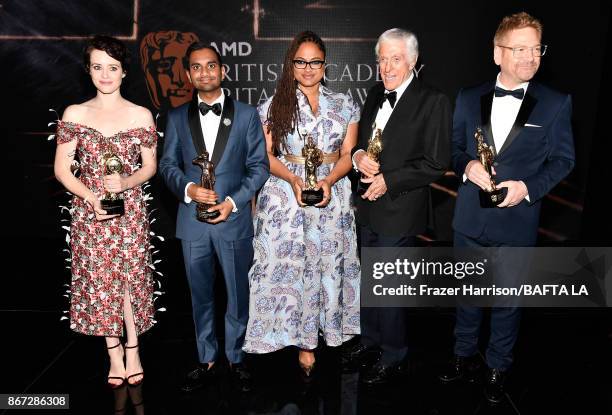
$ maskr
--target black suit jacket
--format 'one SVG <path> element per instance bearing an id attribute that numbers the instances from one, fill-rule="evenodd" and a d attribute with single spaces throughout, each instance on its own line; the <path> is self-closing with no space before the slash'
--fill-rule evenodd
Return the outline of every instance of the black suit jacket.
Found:
<path id="1" fill-rule="evenodd" d="M 382 235 L 395 236 L 407 236 L 422 233 L 432 221 L 430 191 L 429 184 L 444 174 L 450 162 L 452 119 L 450 102 L 446 96 L 424 84 L 415 77 L 397 102 L 382 135 L 383 147 L 380 161 L 381 169 L 388 191 L 376 201 L 368 201 L 355 194 L 358 224 L 370 227 L 373 231 Z M 352 153 L 360 149 L 366 150 L 378 109 L 378 104 L 384 92 L 382 81 L 371 88 L 365 103 L 359 127 L 358 143 Z"/>

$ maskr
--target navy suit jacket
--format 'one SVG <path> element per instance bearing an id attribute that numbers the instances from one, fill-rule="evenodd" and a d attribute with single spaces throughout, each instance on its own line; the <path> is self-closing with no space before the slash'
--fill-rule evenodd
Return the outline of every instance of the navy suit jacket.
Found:
<path id="1" fill-rule="evenodd" d="M 571 98 L 531 80 L 513 126 L 501 149 L 496 149 L 497 155 L 494 162 L 496 184 L 506 180 L 522 180 L 527 186 L 529 197 L 514 207 L 504 208 L 481 208 L 479 202 L 478 187 L 468 180 L 463 182 L 463 174 L 468 163 L 477 158 L 474 134 L 477 127 L 481 127 L 489 144 L 493 143 L 490 117 L 495 83 L 493 82 L 460 91 L 457 97 L 453 122 L 452 157 L 453 169 L 463 183 L 459 186 L 453 223 L 453 229 L 473 238 L 484 236 L 491 241 L 518 246 L 530 246 L 536 243 L 541 199 L 572 170 L 575 161 L 571 119 Z"/>
<path id="2" fill-rule="evenodd" d="M 165 142 L 163 155 L 159 163 L 160 172 L 170 190 L 175 194 L 180 201 L 177 217 L 176 237 L 183 240 L 192 241 L 200 239 L 204 233 L 214 230 L 225 240 L 236 240 L 253 236 L 253 230 L 250 201 L 269 177 L 269 166 L 262 126 L 256 109 L 226 96 L 217 137 L 211 159 L 215 166 L 216 182 L 214 188 L 219 197 L 219 203 L 229 196 L 235 201 L 238 212 L 230 214 L 226 221 L 214 225 L 198 221 L 196 217 L 196 202 L 184 203 L 185 189 L 189 182 L 200 184 L 202 169 L 191 162 L 204 150 L 204 141 L 197 106 L 197 95 L 194 100 L 170 111 L 168 117 L 164 138 Z"/>

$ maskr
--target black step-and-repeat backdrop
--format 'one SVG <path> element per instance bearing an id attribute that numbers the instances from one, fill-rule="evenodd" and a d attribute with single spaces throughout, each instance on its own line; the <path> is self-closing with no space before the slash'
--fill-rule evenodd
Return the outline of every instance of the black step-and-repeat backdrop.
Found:
<path id="1" fill-rule="evenodd" d="M 540 18 L 544 24 L 544 43 L 550 45 L 537 77 L 541 82 L 573 95 L 575 137 L 578 161 L 575 171 L 545 201 L 540 237 L 542 241 L 563 241 L 579 239 L 584 195 L 588 183 L 594 133 L 599 114 L 599 91 L 605 72 L 606 42 L 610 17 L 610 2 L 583 2 L 569 6 L 533 1 L 469 1 L 447 2 L 438 1 L 344 0 L 299 1 L 245 0 L 206 1 L 168 0 L 118 0 L 96 1 L 64 0 L 2 0 L 0 4 L 0 48 L 3 107 L 0 133 L 8 163 L 4 162 L 3 199 L 9 212 L 4 221 L 5 235 L 26 239 L 63 237 L 58 206 L 67 197 L 54 178 L 52 167 L 55 143 L 47 138 L 54 128 L 50 123 L 56 119 L 55 110 L 60 114 L 70 104 L 84 101 L 95 93 L 81 63 L 82 47 L 91 34 L 109 34 L 124 40 L 130 48 L 132 59 L 122 89 L 125 97 L 158 113 L 159 129 L 163 130 L 165 115 L 169 110 L 191 99 L 192 89 L 184 73 L 182 57 L 187 46 L 195 40 L 211 42 L 223 56 L 227 71 L 226 91 L 236 99 L 256 105 L 273 94 L 284 54 L 290 40 L 297 32 L 310 29 L 324 37 L 328 48 L 326 82 L 331 89 L 349 93 L 358 103 L 363 103 L 368 89 L 378 78 L 373 49 L 377 36 L 390 27 L 403 27 L 415 31 L 420 41 L 418 76 L 446 93 L 453 99 L 460 88 L 493 79 L 498 72 L 493 62 L 492 38 L 498 22 L 504 15 L 524 10 Z M 454 176 L 447 176 L 434 185 L 437 225 L 435 232 L 423 236 L 446 240 L 451 238 L 450 223 L 457 181 Z M 172 237 L 176 202 L 155 179 L 153 189 L 158 218 L 157 232 Z"/>

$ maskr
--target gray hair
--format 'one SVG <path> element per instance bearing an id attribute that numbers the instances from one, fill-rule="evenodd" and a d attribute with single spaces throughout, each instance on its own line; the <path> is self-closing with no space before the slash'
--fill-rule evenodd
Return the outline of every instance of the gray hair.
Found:
<path id="1" fill-rule="evenodd" d="M 377 58 L 379 56 L 379 52 L 380 46 L 384 41 L 393 40 L 402 40 L 405 44 L 408 59 L 409 58 L 413 58 L 415 62 L 418 57 L 418 42 L 417 38 L 415 34 L 407 30 L 399 28 L 393 28 L 386 31 L 380 35 L 375 46 L 375 53 Z"/>

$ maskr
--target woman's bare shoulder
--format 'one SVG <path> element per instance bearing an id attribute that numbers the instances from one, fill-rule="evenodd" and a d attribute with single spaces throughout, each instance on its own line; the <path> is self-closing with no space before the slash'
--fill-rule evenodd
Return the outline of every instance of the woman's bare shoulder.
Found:
<path id="1" fill-rule="evenodd" d="M 90 109 L 90 104 L 89 106 L 90 101 L 87 101 L 80 104 L 74 104 L 67 107 L 64 112 L 62 116 L 62 121 L 73 122 L 82 122 Z"/>
<path id="2" fill-rule="evenodd" d="M 154 120 L 151 112 L 147 107 L 137 105 L 128 101 L 129 103 L 127 107 L 130 114 L 131 123 L 139 127 L 146 127 L 154 126 Z"/>

